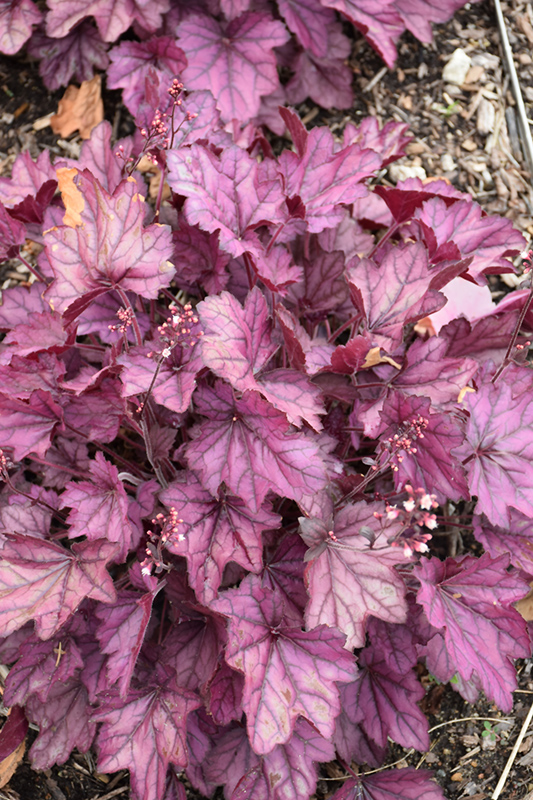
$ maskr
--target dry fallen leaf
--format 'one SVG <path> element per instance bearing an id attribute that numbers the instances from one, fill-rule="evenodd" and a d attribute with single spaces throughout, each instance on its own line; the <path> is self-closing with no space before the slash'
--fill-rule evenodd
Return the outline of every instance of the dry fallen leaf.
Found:
<path id="1" fill-rule="evenodd" d="M 533 621 L 533 589 L 531 589 L 527 596 L 518 601 L 514 605 L 515 609 L 517 610 L 526 621 Z M 529 584 L 532 586 L 532 583 Z"/>
<path id="2" fill-rule="evenodd" d="M 101 98 L 101 78 L 97 75 L 92 80 L 83 82 L 79 88 L 73 85 L 68 86 L 63 97 L 58 104 L 58 112 L 51 118 L 50 123 L 54 133 L 66 137 L 78 130 L 82 139 L 88 139 L 93 128 L 103 120 L 104 116 L 103 102 Z"/>
<path id="3" fill-rule="evenodd" d="M 74 177 L 78 174 L 78 170 L 74 168 L 58 168 L 56 171 L 58 183 L 58 187 L 66 210 L 63 220 L 64 224 L 70 227 L 76 227 L 82 224 L 81 212 L 83 211 L 85 203 L 84 198 L 82 194 L 73 181 Z"/>
<path id="4" fill-rule="evenodd" d="M 18 747 L 8 756 L 0 762 L 0 788 L 5 787 L 15 772 L 22 760 L 25 750 L 25 741 L 22 741 Z"/>

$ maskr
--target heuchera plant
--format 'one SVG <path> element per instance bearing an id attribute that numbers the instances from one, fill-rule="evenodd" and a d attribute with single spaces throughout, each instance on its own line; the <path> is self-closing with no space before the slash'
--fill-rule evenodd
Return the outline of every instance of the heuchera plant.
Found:
<path id="1" fill-rule="evenodd" d="M 135 800 L 185 800 L 184 776 L 207 797 L 221 784 L 228 800 L 306 800 L 315 792 L 319 763 L 337 759 L 348 775 L 335 800 L 403 798 L 442 800 L 442 792 L 423 769 L 366 773 L 384 764 L 389 740 L 423 751 L 429 747 L 428 723 L 417 704 L 425 693 L 414 668 L 418 661 L 472 702 L 481 692 L 508 712 L 516 682 L 513 660 L 532 653 L 526 623 L 514 608 L 533 576 L 533 374 L 528 365 L 531 289 L 516 291 L 495 305 L 486 276 L 514 270 L 511 260 L 526 244 L 509 220 L 485 215 L 475 202 L 443 181 L 378 185 L 380 170 L 405 152 L 406 125 L 369 120 L 346 126 L 341 142 L 325 127 L 308 131 L 290 108 L 275 110 L 294 145 L 276 156 L 263 132 L 241 116 L 229 124 L 222 80 L 214 97 L 193 69 L 191 92 L 175 74 L 191 64 L 170 36 L 120 44 L 111 59 L 140 127 L 136 135 L 111 146 L 111 125 L 97 126 L 76 161 L 18 155 L 10 178 L 0 178 L 0 259 L 24 262 L 33 280 L 2 292 L 0 360 L 0 661 L 10 665 L 3 700 L 13 710 L 0 736 L 0 758 L 15 749 L 31 721 L 40 728 L 29 755 L 38 770 L 66 762 L 72 750 L 95 748 L 102 773 L 128 769 Z M 123 18 L 98 2 L 90 6 L 103 38 L 117 36 L 132 20 L 161 14 L 192 42 L 199 23 L 177 7 L 125 5 Z M 431 538 L 458 528 L 472 532 L 485 554 L 446 557 Z M 67 36 L 89 7 L 57 1 L 50 5 L 50 33 Z M 223 10 L 243 31 L 257 15 L 245 2 L 223 2 Z M 324 14 L 325 5 L 278 2 L 287 22 L 308 7 Z M 261 17 L 273 47 L 282 43 L 282 23 Z M 394 0 L 391 15 L 429 3 Z M 9 3 L 10 13 L 32 14 L 29 2 Z M 149 188 L 138 169 L 152 173 Z M 217 20 L 205 16 L 204 33 Z"/>

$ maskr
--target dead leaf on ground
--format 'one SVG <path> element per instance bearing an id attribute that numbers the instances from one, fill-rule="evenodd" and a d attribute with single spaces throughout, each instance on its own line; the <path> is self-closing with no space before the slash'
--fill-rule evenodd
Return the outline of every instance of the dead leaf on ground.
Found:
<path id="1" fill-rule="evenodd" d="M 101 98 L 101 79 L 98 74 L 92 80 L 83 82 L 79 88 L 73 85 L 68 86 L 63 97 L 58 104 L 58 112 L 51 118 L 50 122 L 53 132 L 63 137 L 67 137 L 78 130 L 82 139 L 88 139 L 93 128 L 103 120 L 104 116 L 103 102 Z"/>
<path id="2" fill-rule="evenodd" d="M 521 599 L 514 604 L 515 609 L 517 610 L 526 621 L 533 621 L 533 589 L 531 589 L 527 596 Z M 529 584 L 532 586 L 532 583 Z"/>
<path id="3" fill-rule="evenodd" d="M 5 787 L 22 761 L 25 750 L 25 741 L 22 741 L 16 749 L 0 763 L 0 788 Z"/>

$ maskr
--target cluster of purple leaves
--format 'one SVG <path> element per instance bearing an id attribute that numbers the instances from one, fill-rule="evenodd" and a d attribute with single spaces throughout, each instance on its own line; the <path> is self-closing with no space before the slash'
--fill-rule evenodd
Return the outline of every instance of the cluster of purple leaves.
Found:
<path id="1" fill-rule="evenodd" d="M 0 259 L 21 259 L 33 273 L 33 283 L 2 292 L 0 360 L 0 548 L 0 659 L 10 665 L 3 701 L 16 709 L 0 739 L 0 755 L 18 742 L 28 720 L 40 728 L 29 757 L 40 770 L 66 761 L 73 749 L 96 748 L 100 772 L 129 769 L 136 800 L 184 800 L 181 773 L 207 797 L 221 784 L 228 799 L 305 800 L 315 791 L 319 762 L 381 766 L 390 740 L 423 751 L 429 747 L 428 722 L 416 703 L 425 695 L 414 669 L 418 661 L 472 702 L 481 692 L 508 711 L 516 683 L 513 659 L 531 655 L 528 630 L 512 604 L 526 594 L 533 569 L 533 377 L 518 329 L 532 329 L 527 288 L 493 304 L 486 275 L 514 270 L 509 257 L 519 254 L 525 242 L 507 219 L 485 215 L 473 200 L 444 182 L 406 181 L 393 188 L 375 184 L 376 173 L 404 152 L 407 126 L 368 119 L 346 127 L 340 143 L 326 127 L 307 131 L 292 110 L 279 109 L 294 143 L 277 158 L 258 129 L 249 148 L 234 142 L 209 91 L 184 92 L 175 80 L 161 113 L 162 94 L 154 90 L 141 108 L 149 129 L 112 147 L 110 124 L 98 125 L 76 161 L 18 155 L 11 178 L 0 178 Z M 410 770 L 349 777 L 335 799 L 443 798 L 427 772 Z M 453 558 L 424 557 L 433 530 L 451 519 L 471 525 L 485 555 Z M 171 199 L 152 208 L 137 165 L 144 152 L 167 177 Z M 41 252 L 33 263 L 25 241 Z"/>
<path id="2" fill-rule="evenodd" d="M 225 126 L 245 127 L 252 121 L 268 125 L 279 134 L 285 129 L 277 111 L 278 105 L 296 104 L 308 98 L 325 107 L 349 108 L 353 105 L 352 70 L 346 62 L 351 50 L 351 42 L 342 29 L 348 22 L 363 34 L 389 67 L 396 61 L 396 43 L 406 29 L 424 43 L 432 41 L 431 23 L 446 22 L 467 0 L 275 0 L 94 0 L 48 0 L 44 12 L 31 0 L 0 0 L 0 52 L 13 56 L 27 43 L 28 54 L 39 61 L 39 71 L 47 88 L 54 90 L 74 79 L 80 82 L 92 78 L 94 70 L 107 70 L 107 86 L 124 89 L 124 102 L 133 114 L 146 94 L 145 78 L 151 68 L 165 85 L 176 74 L 180 74 L 189 89 L 212 91 Z M 132 26 L 138 40 L 129 39 L 108 49 Z M 277 73 L 280 67 L 288 77 L 282 86 Z"/>

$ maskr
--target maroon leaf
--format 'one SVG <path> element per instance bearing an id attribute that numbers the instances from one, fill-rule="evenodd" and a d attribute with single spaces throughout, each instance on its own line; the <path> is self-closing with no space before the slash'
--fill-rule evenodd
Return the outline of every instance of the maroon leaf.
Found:
<path id="1" fill-rule="evenodd" d="M 11 708 L 7 719 L 0 730 L 0 760 L 4 760 L 15 751 L 24 740 L 29 726 L 23 709 L 18 706 Z"/>
<path id="2" fill-rule="evenodd" d="M 102 540 L 72 544 L 72 553 L 57 544 L 26 535 L 16 534 L 4 534 L 5 540 L 0 553 L 0 615 L 4 636 L 21 627 L 29 620 L 35 620 L 37 634 L 42 639 L 47 640 L 69 619 L 84 597 L 90 597 L 103 602 L 114 602 L 116 595 L 112 580 L 104 566 L 116 553 L 116 545 Z"/>
<path id="3" fill-rule="evenodd" d="M 220 618 L 209 617 L 196 620 L 182 620 L 178 626 L 174 626 L 166 637 L 162 650 L 161 660 L 175 669 L 177 685 L 185 689 L 194 690 L 200 688 L 202 695 L 213 678 L 218 665 L 219 654 L 225 638 Z"/>
<path id="4" fill-rule="evenodd" d="M 489 553 L 491 557 L 495 559 L 504 554 L 509 554 L 512 565 L 528 574 L 533 576 L 533 519 L 510 508 L 509 521 L 504 529 L 488 523 L 485 518 L 475 515 L 473 519 L 475 538 L 482 544 L 485 551 Z"/>
<path id="5" fill-rule="evenodd" d="M 61 420 L 62 410 L 55 402 L 49 392 L 37 390 L 31 394 L 28 402 L 9 398 L 0 393 L 0 449 L 8 448 L 12 450 L 15 461 L 19 461 L 31 453 L 43 458 L 49 446 L 52 432 L 57 423 Z"/>
<path id="6" fill-rule="evenodd" d="M 80 651 L 73 639 L 69 636 L 41 641 L 33 633 L 20 647 L 16 664 L 12 667 L 6 679 L 4 699 L 6 705 L 24 705 L 30 695 L 35 694 L 41 702 L 46 703 L 53 686 L 58 682 L 62 684 L 75 675 L 84 664 Z"/>
<path id="7" fill-rule="evenodd" d="M 296 719 L 300 715 L 308 719 L 326 739 L 333 734 L 335 716 L 341 711 L 335 682 L 347 682 L 355 677 L 356 669 L 353 656 L 343 649 L 344 637 L 337 631 L 321 626 L 305 633 L 298 627 L 284 627 L 282 601 L 273 590 L 259 588 L 258 584 L 245 579 L 238 589 L 229 589 L 212 604 L 213 608 L 229 618 L 226 659 L 231 666 L 245 673 L 243 707 L 247 717 L 248 733 L 253 750 L 259 754 L 270 753 L 277 744 L 284 744 L 291 738 Z"/>
<path id="8" fill-rule="evenodd" d="M 506 712 L 512 708 L 512 693 L 516 687 L 516 672 L 511 660 L 530 653 L 530 645 L 525 622 L 511 604 L 524 596 L 528 589 L 527 582 L 515 572 L 505 572 L 510 558 L 506 555 L 493 560 L 487 553 L 477 559 L 471 556 L 441 562 L 435 559 L 424 559 L 414 571 L 421 584 L 417 599 L 424 609 L 430 623 L 438 629 L 444 628 L 445 645 L 450 658 L 463 679 L 469 680 L 474 674 L 488 698 L 493 700 Z"/>

